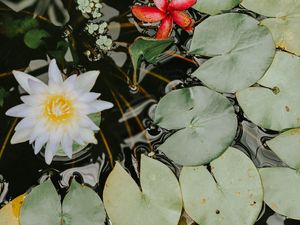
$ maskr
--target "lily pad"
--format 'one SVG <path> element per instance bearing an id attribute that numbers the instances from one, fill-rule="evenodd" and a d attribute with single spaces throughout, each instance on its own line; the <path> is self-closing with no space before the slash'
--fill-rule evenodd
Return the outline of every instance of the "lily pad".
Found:
<path id="1" fill-rule="evenodd" d="M 46 31 L 42 29 L 32 29 L 25 34 L 24 39 L 24 43 L 30 48 L 35 49 L 39 47 L 43 44 L 45 44 L 45 43 L 44 39 L 48 37 L 49 37 L 49 33 Z"/>
<path id="2" fill-rule="evenodd" d="M 266 142 L 267 144 L 271 149 L 273 151 L 278 155 L 278 157 L 290 167 L 294 169 L 299 170 L 300 168 L 300 147 L 299 143 L 300 137 L 300 129 L 298 128 L 296 129 L 292 129 L 283 133 L 276 137 Z"/>
<path id="3" fill-rule="evenodd" d="M 276 168 L 264 168 L 259 170 L 263 184 L 264 190 L 264 200 L 269 207 L 274 211 L 278 213 L 293 219 L 300 220 L 300 197 L 299 193 L 300 187 L 300 177 L 299 172 L 293 169 L 289 168 L 282 168 L 278 167 Z"/>
<path id="4" fill-rule="evenodd" d="M 277 47 L 296 54 L 300 56 L 300 41 L 299 43 L 300 35 L 300 25 L 299 27 L 300 19 L 300 1 L 290 0 L 245 0 L 241 3 L 244 7 L 255 12 L 271 18 L 268 18 L 262 21 L 261 24 L 269 28 L 271 32 L 276 43 Z"/>
<path id="5" fill-rule="evenodd" d="M 129 48 L 129 51 L 133 65 L 134 71 L 133 81 L 135 85 L 136 84 L 138 83 L 138 79 L 137 70 L 140 64 L 142 56 L 148 62 L 153 64 L 157 63 L 157 57 L 169 46 L 173 43 L 173 40 L 169 39 L 163 40 L 159 40 L 141 37 L 138 37 L 134 42 Z"/>
<path id="6" fill-rule="evenodd" d="M 63 202 L 63 207 L 61 204 L 61 200 L 50 179 L 42 184 L 34 188 L 26 197 L 21 209 L 20 221 L 20 225 L 40 225 L 41 223 L 44 225 L 83 225 L 81 224 L 90 225 L 104 225 L 106 214 L 100 197 L 91 189 L 85 186 L 79 184 L 75 181 L 73 181 Z"/>
<path id="7" fill-rule="evenodd" d="M 217 225 L 215 224 L 230 225 L 237 224 L 250 225 L 254 224 L 260 212 L 263 199 L 263 192 L 259 174 L 255 166 L 251 160 L 239 150 L 230 147 L 223 155 L 210 163 L 210 171 L 206 166 L 192 167 L 183 167 L 180 177 L 180 181 L 185 209 L 189 216 L 199 224 L 204 225 Z"/>
<path id="8" fill-rule="evenodd" d="M 229 100 L 220 94 L 205 87 L 197 87 L 185 88 L 173 91 L 164 96 L 159 102 L 155 114 L 155 123 L 160 126 L 167 129 L 180 129 L 176 133 L 169 137 L 158 149 L 162 151 L 171 159 L 177 163 L 183 165 L 200 165 L 208 163 L 223 153 L 229 146 L 232 142 L 235 136 L 237 127 L 237 119 L 232 105 Z"/>
<path id="9" fill-rule="evenodd" d="M 113 224 L 118 225 L 167 225 L 177 225 L 180 218 L 182 207 L 182 201 L 180 188 L 177 179 L 170 169 L 165 165 L 158 161 L 154 160 L 142 155 L 141 162 L 140 181 L 141 189 L 118 162 L 106 181 L 103 195 L 105 208 Z"/>
<path id="10" fill-rule="evenodd" d="M 23 194 L 14 199 L 10 202 L 5 205 L 0 211 L 0 224 L 7 225 L 20 225 L 19 219 L 20 215 L 20 209 L 22 204 L 25 197 L 25 195 Z"/>
<path id="11" fill-rule="evenodd" d="M 289 53 L 278 51 L 271 66 L 262 79 L 257 82 L 262 87 L 251 87 L 241 91 L 236 94 L 239 104 L 248 118 L 256 124 L 264 128 L 279 131 L 289 128 L 295 128 L 300 126 L 300 106 L 299 101 L 300 95 L 299 91 L 300 83 L 299 75 L 300 67 L 300 58 Z"/>
<path id="12" fill-rule="evenodd" d="M 258 21 L 247 15 L 235 13 L 229 13 L 210 17 L 196 27 L 190 49 L 190 54 L 200 56 L 212 57 L 200 66 L 192 75 L 198 78 L 209 87 L 220 92 L 228 92 L 232 93 L 250 86 L 259 80 L 264 74 L 272 62 L 275 52 L 275 46 L 271 34 L 267 28 L 259 25 Z"/>
<path id="13" fill-rule="evenodd" d="M 215 15 L 221 13 L 222 11 L 229 10 L 233 8 L 238 5 L 241 1 L 242 0 L 197 0 L 197 3 L 192 7 L 198 11 L 204 13 L 211 15 Z"/>

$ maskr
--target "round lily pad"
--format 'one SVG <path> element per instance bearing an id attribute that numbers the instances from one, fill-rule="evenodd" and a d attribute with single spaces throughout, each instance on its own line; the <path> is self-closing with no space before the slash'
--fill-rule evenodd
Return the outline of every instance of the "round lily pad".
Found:
<path id="1" fill-rule="evenodd" d="M 300 19 L 300 1 L 290 0 L 272 0 L 274 1 L 266 0 L 245 0 L 241 3 L 244 7 L 255 12 L 271 18 L 268 18 L 262 21 L 261 24 L 269 28 L 271 32 L 276 43 L 277 47 L 296 54 L 300 56 L 300 41 L 299 43 L 300 35 L 300 25 L 299 27 Z"/>
<path id="2" fill-rule="evenodd" d="M 300 169 L 300 148 L 299 144 L 300 136 L 300 129 L 298 128 L 296 129 L 292 129 L 283 133 L 276 137 L 266 142 L 269 147 L 276 153 L 278 157 L 290 167 L 296 169 L 296 170 Z"/>
<path id="3" fill-rule="evenodd" d="M 200 56 L 212 57 L 200 66 L 193 74 L 209 87 L 218 91 L 232 93 L 250 86 L 259 80 L 264 74 L 272 62 L 275 52 L 275 46 L 271 34 L 267 28 L 259 25 L 259 22 L 248 15 L 235 13 L 229 13 L 210 17 L 196 27 L 190 49 L 190 54 Z"/>
<path id="4" fill-rule="evenodd" d="M 192 7 L 195 9 L 199 11 L 200 12 L 212 15 L 215 15 L 221 13 L 222 11 L 229 10 L 233 8 L 239 4 L 241 0 L 198 0 L 196 4 Z"/>
<path id="5" fill-rule="evenodd" d="M 251 87 L 236 93 L 239 104 L 248 118 L 253 122 L 258 125 L 265 128 L 278 131 L 289 128 L 295 128 L 300 126 L 300 103 L 299 105 L 300 94 L 299 90 L 300 84 L 299 74 L 300 68 L 300 58 L 289 53 L 278 51 L 271 66 L 262 79 L 258 81 L 259 87 Z"/>
<path id="6" fill-rule="evenodd" d="M 300 220 L 300 197 L 299 193 L 300 187 L 300 177 L 299 172 L 293 169 L 289 168 L 282 168 L 278 167 L 276 168 L 264 168 L 259 170 L 261 177 L 264 189 L 264 200 L 269 207 L 274 211 L 278 213 L 293 219 Z"/>
<path id="7" fill-rule="evenodd" d="M 140 181 L 141 189 L 118 162 L 106 181 L 103 195 L 105 207 L 112 224 L 119 225 L 167 225 L 177 225 L 181 214 L 182 206 L 182 201 L 180 189 L 178 182 L 175 176 L 169 168 L 158 161 L 142 156 L 141 161 Z"/>
<path id="8" fill-rule="evenodd" d="M 250 225 L 254 224 L 260 212 L 263 199 L 263 192 L 259 174 L 255 166 L 249 158 L 240 151 L 230 147 L 223 155 L 210 163 L 210 168 L 205 166 L 193 167 L 183 167 L 180 176 L 180 183 L 182 190 L 184 205 L 186 211 L 193 220 L 202 225 L 217 225 L 215 224 L 230 225 L 237 224 Z"/>
<path id="9" fill-rule="evenodd" d="M 229 100 L 220 94 L 205 87 L 197 87 L 185 88 L 173 91 L 164 96 L 159 102 L 155 114 L 154 122 L 160 126 L 167 129 L 178 129 L 178 131 L 167 139 L 158 149 L 162 151 L 171 159 L 177 163 L 183 165 L 200 165 L 205 164 L 216 158 L 224 152 L 232 142 L 235 136 L 237 127 L 237 119 L 232 105 Z"/>
<path id="10" fill-rule="evenodd" d="M 49 180 L 34 188 L 32 190 L 26 197 L 21 208 L 20 219 L 20 225 L 61 225 L 61 207 L 60 198 L 55 189 L 50 179 Z"/>

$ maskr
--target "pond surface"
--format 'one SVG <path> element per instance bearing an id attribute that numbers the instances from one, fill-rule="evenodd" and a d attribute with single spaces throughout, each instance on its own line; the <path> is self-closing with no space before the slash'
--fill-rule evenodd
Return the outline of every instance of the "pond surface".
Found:
<path id="1" fill-rule="evenodd" d="M 144 153 L 155 152 L 155 157 L 169 166 L 177 175 L 181 168 L 174 164 L 157 149 L 172 132 L 153 126 L 152 121 L 156 105 L 159 99 L 175 87 L 181 87 L 201 85 L 200 81 L 189 76 L 204 59 L 196 59 L 184 56 L 192 37 L 177 28 L 174 33 L 175 45 L 161 56 L 158 64 L 154 65 L 143 62 L 140 69 L 140 87 L 130 86 L 130 81 L 133 71 L 127 48 L 137 36 L 152 36 L 156 31 L 150 27 L 141 26 L 132 18 L 129 8 L 134 2 L 125 0 L 120 1 L 112 0 L 105 2 L 103 19 L 109 23 L 109 32 L 115 41 L 115 49 L 99 60 L 88 58 L 83 54 L 88 48 L 86 43 L 90 42 L 82 32 L 82 21 L 77 21 L 78 12 L 71 1 L 64 1 L 65 5 L 69 10 L 71 19 L 69 25 L 54 31 L 59 38 L 67 31 L 72 33 L 71 38 L 77 42 L 79 60 L 80 64 L 74 70 L 87 70 L 96 69 L 100 70 L 101 74 L 94 88 L 94 92 L 102 92 L 101 98 L 114 103 L 115 107 L 111 110 L 103 112 L 102 116 L 101 131 L 97 133 L 98 145 L 90 145 L 83 151 L 75 155 L 73 160 L 68 160 L 63 157 L 56 157 L 50 167 L 45 163 L 42 155 L 35 156 L 31 145 L 25 143 L 14 145 L 8 143 L 17 120 L 4 115 L 7 109 L 19 103 L 19 88 L 11 73 L 6 73 L 14 69 L 25 68 L 36 59 L 46 59 L 45 49 L 31 50 L 25 47 L 21 40 L 17 38 L 8 38 L 0 33 L 0 86 L 5 88 L 9 94 L 0 110 L 0 180 L 0 205 L 12 199 L 25 192 L 46 178 L 50 174 L 54 174 L 53 179 L 63 192 L 74 172 L 86 183 L 93 187 L 101 197 L 105 181 L 112 168 L 114 161 L 118 160 L 131 174 L 134 179 L 138 180 L 137 168 L 140 154 Z M 233 96 L 227 95 L 235 106 L 239 122 L 238 131 L 233 146 L 239 149 L 248 155 L 258 167 L 282 165 L 281 161 L 266 147 L 265 142 L 277 134 L 260 128 L 246 119 Z M 286 225 L 299 224 L 299 222 L 287 219 L 277 214 L 265 205 L 256 225 Z M 39 62 L 42 67 L 31 73 L 37 76 L 46 72 L 48 67 Z M 193 11 L 193 16 L 198 23 L 206 17 L 205 16 Z M 7 9 L 4 5 L 0 5 L 0 13 L 15 15 Z M 241 11 L 257 18 L 257 16 L 243 9 L 237 8 L 232 11 Z M 34 11 L 35 6 L 25 9 L 29 12 Z M 20 13 L 16 16 L 22 18 L 25 14 Z"/>

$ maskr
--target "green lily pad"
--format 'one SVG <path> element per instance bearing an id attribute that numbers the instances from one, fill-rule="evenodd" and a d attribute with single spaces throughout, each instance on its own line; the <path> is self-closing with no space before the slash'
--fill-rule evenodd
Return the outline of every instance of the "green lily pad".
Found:
<path id="1" fill-rule="evenodd" d="M 255 166 L 251 160 L 239 150 L 233 148 L 229 148 L 224 154 L 210 163 L 211 169 L 211 173 L 206 166 L 192 167 L 183 167 L 180 176 L 180 183 L 182 190 L 184 205 L 186 211 L 193 220 L 202 225 L 214 225 L 218 224 L 227 225 L 235 225 L 239 224 L 246 225 L 253 225 L 255 222 L 260 212 L 263 199 L 263 192 L 259 174 Z"/>
<path id="2" fill-rule="evenodd" d="M 140 181 L 141 189 L 118 162 L 106 181 L 103 195 L 105 208 L 113 224 L 120 225 L 167 225 L 177 225 L 180 218 L 182 207 L 182 201 L 180 188 L 177 179 L 170 169 L 165 165 L 158 161 L 154 160 L 142 155 L 141 162 Z"/>
<path id="3" fill-rule="evenodd" d="M 294 169 L 299 170 L 300 168 L 300 149 L 299 145 L 300 135 L 300 129 L 298 128 L 296 129 L 292 129 L 283 133 L 276 137 L 266 142 L 269 147 L 276 153 L 278 157 L 290 167 Z"/>
<path id="4" fill-rule="evenodd" d="M 43 39 L 49 37 L 49 33 L 46 31 L 42 29 L 32 29 L 25 34 L 24 39 L 24 43 L 30 48 L 35 49 L 39 47 L 43 44 L 45 43 Z"/>
<path id="5" fill-rule="evenodd" d="M 159 40 L 141 37 L 138 37 L 129 48 L 129 51 L 133 65 L 134 70 L 133 83 L 137 85 L 138 81 L 137 70 L 141 62 L 141 58 L 144 57 L 144 59 L 148 62 L 153 64 L 157 63 L 157 57 L 169 46 L 173 43 L 173 39 Z"/>
<path id="6" fill-rule="evenodd" d="M 200 66 L 192 75 L 198 78 L 209 87 L 220 92 L 228 92 L 232 93 L 250 86 L 259 80 L 264 74 L 272 62 L 275 52 L 275 46 L 271 34 L 267 28 L 259 25 L 258 21 L 247 15 L 235 13 L 229 13 L 210 17 L 196 27 L 190 49 L 190 54 L 198 56 L 203 56 L 212 57 Z"/>
<path id="7" fill-rule="evenodd" d="M 197 87 L 186 88 L 172 91 L 165 96 L 159 101 L 155 114 L 154 123 L 166 129 L 181 129 L 166 140 L 158 149 L 162 151 L 171 159 L 177 163 L 183 165 L 200 165 L 208 163 L 223 153 L 229 146 L 232 142 L 235 136 L 237 127 L 237 119 L 232 105 L 229 100 L 220 94 L 205 87 Z"/>
<path id="8" fill-rule="evenodd" d="M 244 0 L 242 3 L 243 6 L 248 9 L 271 18 L 268 18 L 262 21 L 261 23 L 270 29 L 274 39 L 277 47 L 296 54 L 300 56 L 300 41 L 299 43 L 300 35 L 300 25 L 299 27 L 300 19 L 300 2 L 293 0 L 272 0 L 274 1 L 266 0 Z"/>
<path id="9" fill-rule="evenodd" d="M 211 15 L 215 15 L 221 13 L 222 11 L 229 10 L 233 8 L 238 5 L 241 1 L 242 0 L 197 0 L 197 3 L 192 7 L 198 11 L 204 13 Z"/>
<path id="10" fill-rule="evenodd" d="M 274 211 L 289 218 L 300 220 L 300 197 L 299 193 L 300 187 L 300 177 L 299 172 L 293 169 L 287 168 L 282 168 L 279 167 L 275 168 L 264 168 L 259 170 L 261 177 L 264 189 L 264 200 L 269 207 Z"/>
<path id="11" fill-rule="evenodd" d="M 20 225 L 76 225 L 104 225 L 106 214 L 100 197 L 91 189 L 79 184 L 75 181 L 73 181 L 63 202 L 63 207 L 61 204 L 61 200 L 50 179 L 42 184 L 34 188 L 26 197 L 21 208 L 20 219 Z"/>
<path id="12" fill-rule="evenodd" d="M 299 91 L 300 83 L 299 75 L 300 67 L 300 58 L 289 53 L 278 51 L 275 56 L 274 61 L 271 66 L 262 79 L 257 82 L 263 87 L 251 87 L 241 91 L 236 94 L 239 104 L 248 118 L 253 122 L 258 125 L 265 128 L 278 131 L 289 128 L 295 128 L 300 126 L 300 106 L 299 101 L 300 95 Z"/>

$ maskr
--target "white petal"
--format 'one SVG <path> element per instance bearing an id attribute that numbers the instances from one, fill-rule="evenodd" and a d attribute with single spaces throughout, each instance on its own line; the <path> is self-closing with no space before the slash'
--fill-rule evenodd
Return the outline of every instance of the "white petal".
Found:
<path id="1" fill-rule="evenodd" d="M 61 142 L 62 147 L 66 155 L 71 159 L 72 157 L 72 151 L 73 153 L 72 146 L 72 139 L 66 134 L 64 134 Z"/>
<path id="2" fill-rule="evenodd" d="M 28 82 L 31 92 L 31 94 L 40 94 L 46 91 L 47 89 L 47 85 L 43 84 L 45 83 L 39 82 L 34 81 L 36 80 L 29 79 Z"/>
<path id="3" fill-rule="evenodd" d="M 32 93 L 30 88 L 29 85 L 28 81 L 31 80 L 33 80 L 37 82 L 41 83 L 43 82 L 34 77 L 23 72 L 17 71 L 12 71 L 12 74 L 13 72 L 15 78 L 23 89 L 28 93 L 30 94 Z"/>
<path id="4" fill-rule="evenodd" d="M 44 134 L 43 134 L 36 138 L 34 148 L 34 153 L 37 154 L 40 152 L 41 148 L 45 145 L 48 140 L 48 134 L 46 133 Z"/>
<path id="5" fill-rule="evenodd" d="M 11 144 L 15 144 L 24 142 L 28 140 L 29 140 L 30 135 L 31 131 L 30 129 L 22 129 L 24 130 L 16 131 L 11 139 Z"/>
<path id="6" fill-rule="evenodd" d="M 20 97 L 23 102 L 28 105 L 32 106 L 36 106 L 40 105 L 45 101 L 45 97 L 42 95 L 25 95 Z"/>
<path id="7" fill-rule="evenodd" d="M 83 140 L 87 143 L 92 143 L 97 144 L 97 140 L 94 135 L 94 132 L 88 129 L 84 128 L 83 127 L 80 131 L 80 135 Z"/>
<path id="8" fill-rule="evenodd" d="M 46 124 L 41 120 L 37 121 L 37 122 L 34 127 L 31 131 L 30 140 L 29 138 L 29 143 L 33 143 L 34 141 L 35 140 L 36 140 L 39 135 L 47 131 L 44 130 L 47 129 L 46 126 Z"/>
<path id="9" fill-rule="evenodd" d="M 59 84 L 63 82 L 63 79 L 60 71 L 56 63 L 56 60 L 54 59 L 52 59 L 49 65 L 48 73 L 49 79 L 49 85 L 53 85 L 51 84 L 55 83 Z"/>
<path id="10" fill-rule="evenodd" d="M 85 115 L 82 115 L 82 117 L 79 122 L 79 126 L 82 127 L 88 128 L 92 130 L 98 130 L 100 129 L 90 118 Z"/>
<path id="11" fill-rule="evenodd" d="M 22 104 L 18 105 L 9 109 L 5 114 L 12 117 L 25 117 L 29 116 L 30 112 L 30 107 L 25 104 Z"/>
<path id="12" fill-rule="evenodd" d="M 77 78 L 77 75 L 72 75 L 70 76 L 65 80 L 63 84 L 65 88 L 69 89 L 73 89 L 75 86 Z"/>
<path id="13" fill-rule="evenodd" d="M 54 154 L 53 152 L 56 147 L 53 143 L 48 143 L 46 147 L 45 154 L 45 160 L 48 165 L 50 165 L 52 161 Z"/>
<path id="14" fill-rule="evenodd" d="M 87 92 L 80 96 L 78 100 L 82 102 L 88 103 L 93 101 L 97 100 L 98 96 L 99 98 L 101 94 L 99 93 L 91 92 Z"/>
<path id="15" fill-rule="evenodd" d="M 27 117 L 23 119 L 17 124 L 17 126 L 15 128 L 16 131 L 24 129 L 31 129 L 35 126 L 36 120 L 36 119 L 31 117 Z"/>
<path id="16" fill-rule="evenodd" d="M 89 92 L 91 90 L 95 83 L 98 77 L 99 73 L 99 71 L 91 71 L 84 73 L 78 76 L 76 83 L 76 86 L 75 86 L 78 91 L 87 92 Z"/>
<path id="17" fill-rule="evenodd" d="M 87 111 L 88 111 L 87 114 L 98 112 L 108 109 L 112 108 L 113 106 L 113 104 L 109 102 L 100 100 L 97 100 L 89 104 Z"/>

